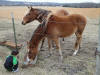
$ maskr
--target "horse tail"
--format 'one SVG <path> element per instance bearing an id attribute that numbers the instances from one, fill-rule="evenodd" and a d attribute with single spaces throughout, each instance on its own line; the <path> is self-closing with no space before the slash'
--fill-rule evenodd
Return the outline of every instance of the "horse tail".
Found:
<path id="1" fill-rule="evenodd" d="M 86 17 L 82 16 L 80 16 L 78 26 L 78 28 L 76 32 L 80 32 L 79 33 L 81 36 L 83 32 L 87 23 Z"/>

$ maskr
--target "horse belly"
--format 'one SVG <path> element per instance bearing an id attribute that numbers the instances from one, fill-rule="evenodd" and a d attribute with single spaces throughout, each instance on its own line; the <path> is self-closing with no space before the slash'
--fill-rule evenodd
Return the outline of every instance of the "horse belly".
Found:
<path id="1" fill-rule="evenodd" d="M 60 31 L 59 33 L 60 37 L 66 37 L 70 36 L 76 32 L 77 28 L 76 26 L 64 26 Z"/>
<path id="2" fill-rule="evenodd" d="M 66 24 L 58 24 L 54 23 L 56 24 L 50 24 L 48 28 L 48 34 L 52 36 L 63 37 L 67 37 L 71 35 L 76 32 L 77 28 L 76 25 L 69 24 L 71 25 L 64 23 Z"/>

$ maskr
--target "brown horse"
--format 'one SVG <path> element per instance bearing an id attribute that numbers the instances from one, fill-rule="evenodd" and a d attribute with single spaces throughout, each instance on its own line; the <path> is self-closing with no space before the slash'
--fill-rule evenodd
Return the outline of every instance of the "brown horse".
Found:
<path id="1" fill-rule="evenodd" d="M 27 13 L 23 19 L 22 24 L 24 25 L 28 23 L 33 21 L 31 17 L 34 17 L 34 20 L 38 20 L 41 24 L 44 20 L 48 15 L 49 14 L 52 12 L 44 9 L 40 9 L 34 8 L 34 9 L 31 7 L 27 7 L 29 8 L 29 12 Z M 66 15 L 70 15 L 69 14 L 66 10 L 62 9 L 57 10 L 55 13 L 52 14 L 62 16 Z M 35 15 L 32 14 L 35 13 Z"/>
<path id="2" fill-rule="evenodd" d="M 64 9 L 60 9 L 58 10 L 54 13 L 52 14 L 62 16 L 69 15 L 68 11 L 67 11 Z"/>
<path id="3" fill-rule="evenodd" d="M 51 13 L 52 12 L 47 10 L 41 9 L 33 9 L 36 11 L 34 11 L 37 15 L 36 14 L 35 19 L 39 21 L 41 24 L 47 16 L 47 15 Z M 53 14 L 61 16 L 68 15 L 70 14 L 65 10 L 63 9 L 60 9 L 58 10 L 54 13 Z M 30 17 L 27 17 L 33 15 L 31 13 L 32 7 L 28 7 L 30 11 L 28 12 L 31 12 L 27 14 L 23 19 L 22 25 L 23 24 L 24 26 L 27 22 L 28 24 L 27 18 L 29 20 Z M 43 46 L 43 45 L 45 38 L 42 40 L 41 49 Z M 48 45 L 50 45 L 49 42 L 48 40 Z M 63 40 L 64 42 L 64 37 Z M 32 10 L 32 12 L 33 12 L 33 11 Z M 31 20 L 30 19 L 30 21 L 31 21 Z M 53 45 L 53 44 L 52 43 L 52 45 Z"/>
<path id="4" fill-rule="evenodd" d="M 43 39 L 45 37 L 46 37 L 50 40 L 53 40 L 55 43 L 59 52 L 61 60 L 63 59 L 62 53 L 59 41 L 59 37 L 66 37 L 70 36 L 75 33 L 76 35 L 76 41 L 74 49 L 75 50 L 73 54 L 74 55 L 76 55 L 79 49 L 80 44 L 82 37 L 83 32 L 86 25 L 86 18 L 83 16 L 78 14 L 74 14 L 66 16 L 59 16 L 51 14 L 50 14 L 47 19 L 45 25 L 44 23 L 38 26 L 38 27 L 34 33 L 30 41 L 29 40 L 28 49 L 28 53 L 26 55 L 25 63 L 28 64 L 36 63 L 37 56 L 38 52 L 38 46 L 42 38 Z M 23 19 L 24 24 L 28 23 L 26 22 L 32 22 L 30 21 L 35 20 L 38 15 L 33 11 L 37 10 L 33 8 L 31 10 L 31 15 L 29 12 L 30 16 L 29 15 L 28 17 L 32 17 L 31 18 L 27 18 L 27 15 L 23 18 L 26 18 L 27 20 L 27 21 Z"/>
<path id="5" fill-rule="evenodd" d="M 62 16 L 69 15 L 69 14 L 66 10 L 62 9 L 57 10 L 54 14 L 53 12 L 52 14 Z M 49 47 L 52 45 L 54 46 L 53 42 L 50 42 L 52 43 L 51 45 L 49 40 L 47 37 L 48 41 L 48 45 L 50 45 Z M 43 45 L 45 38 L 44 38 L 41 45 L 41 49 L 43 46 Z M 63 41 L 64 43 L 64 38 L 62 39 Z M 52 55 L 52 52 L 51 53 Z"/>

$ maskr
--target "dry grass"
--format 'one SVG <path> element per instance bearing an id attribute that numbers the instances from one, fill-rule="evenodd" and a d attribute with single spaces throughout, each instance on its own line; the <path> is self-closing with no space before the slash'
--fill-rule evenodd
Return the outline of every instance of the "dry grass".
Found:
<path id="1" fill-rule="evenodd" d="M 98 19 L 100 12 L 100 8 L 63 8 L 69 11 L 71 13 L 78 13 L 86 16 L 88 20 L 88 22 L 84 32 L 82 41 L 81 46 L 79 53 L 74 57 L 70 55 L 73 53 L 73 48 L 75 40 L 75 36 L 74 35 L 68 38 L 65 38 L 65 43 L 62 43 L 61 41 L 62 53 L 63 51 L 64 60 L 63 64 L 60 64 L 58 60 L 58 53 L 54 48 L 53 50 L 53 54 L 51 57 L 47 58 L 44 56 L 47 56 L 49 52 L 48 49 L 47 45 L 47 41 L 46 40 L 43 49 L 43 51 L 40 51 L 38 56 L 38 60 L 35 66 L 27 68 L 28 69 L 22 69 L 21 66 L 23 62 L 23 57 L 26 51 L 26 44 L 25 46 L 26 41 L 30 40 L 31 37 L 33 32 L 36 28 L 38 24 L 37 22 L 33 22 L 28 24 L 29 25 L 23 26 L 21 24 L 21 20 L 24 15 L 23 13 L 25 13 L 27 9 L 26 7 L 0 7 L 0 17 L 6 17 L 6 18 L 6 19 L 0 18 L 0 41 L 7 40 L 14 41 L 13 33 L 12 29 L 12 25 L 11 20 L 7 19 L 7 18 L 11 18 L 10 17 L 10 13 L 13 12 L 14 12 L 14 17 L 19 20 L 15 20 L 16 29 L 18 42 L 19 43 L 23 44 L 23 48 L 20 51 L 19 57 L 20 55 L 19 62 L 19 72 L 15 73 L 11 73 L 6 71 L 3 66 L 4 60 L 5 62 L 5 57 L 11 53 L 9 52 L 11 52 L 9 48 L 2 46 L 0 46 L 0 75 L 34 75 L 32 74 L 37 75 L 94 75 L 95 71 L 95 60 L 94 53 L 96 49 L 98 40 L 98 33 L 97 35 L 98 29 Z M 40 7 L 42 8 L 52 10 L 55 12 L 55 8 L 57 10 L 63 7 Z M 37 8 L 39 8 L 38 6 Z M 95 27 L 95 31 L 94 29 Z M 91 19 L 92 18 L 94 19 Z"/>
<path id="2" fill-rule="evenodd" d="M 54 12 L 59 9 L 65 9 L 70 13 L 76 13 L 81 14 L 88 17 L 92 18 L 96 18 L 100 17 L 100 8 L 71 8 L 57 7 L 36 7 L 35 5 L 35 8 L 41 8 L 54 11 Z M 7 7 L 0 7 L 0 17 L 2 17 L 11 18 L 11 14 L 10 16 L 11 12 L 13 12 L 16 19 L 22 19 L 22 18 L 27 10 L 28 10 L 27 7 L 23 6 L 25 7 L 20 7 L 16 6 L 12 7 L 11 6 Z"/>

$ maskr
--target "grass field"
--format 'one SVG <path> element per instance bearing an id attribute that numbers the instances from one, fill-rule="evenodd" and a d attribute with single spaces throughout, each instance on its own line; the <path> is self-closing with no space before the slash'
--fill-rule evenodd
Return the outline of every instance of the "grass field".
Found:
<path id="1" fill-rule="evenodd" d="M 46 40 L 43 49 L 39 51 L 38 58 L 38 60 L 36 64 L 31 67 L 25 68 L 27 69 L 22 69 L 21 66 L 23 63 L 23 58 L 26 51 L 26 43 L 31 37 L 33 33 L 33 32 L 37 27 L 39 23 L 37 21 L 27 24 L 29 25 L 23 26 L 21 24 L 22 18 L 27 10 L 28 10 L 27 7 L 19 7 L 13 6 L 15 7 L 0 7 L 0 41 L 8 40 L 14 42 L 13 32 L 12 27 L 12 23 L 10 17 L 11 19 L 10 13 L 13 12 L 15 17 L 15 22 L 17 35 L 18 43 L 24 44 L 22 45 L 24 46 L 20 49 L 19 60 L 19 72 L 15 73 L 11 73 L 6 71 L 3 66 L 4 61 L 6 56 L 10 54 L 11 50 L 10 48 L 4 46 L 0 46 L 0 75 L 36 75 L 94 75 L 95 73 L 95 69 L 96 65 L 95 64 L 96 60 L 94 54 L 95 51 L 98 44 L 98 29 L 100 13 L 100 8 L 72 8 L 54 7 L 35 7 L 37 8 L 41 8 L 51 10 L 54 12 L 59 9 L 66 9 L 70 14 L 75 13 L 81 14 L 87 17 L 87 25 L 84 32 L 82 41 L 81 46 L 81 48 L 78 54 L 75 56 L 74 57 L 72 56 L 74 44 L 75 42 L 75 35 L 70 36 L 72 37 L 65 38 L 65 42 L 63 44 L 61 40 L 61 46 L 64 58 L 64 60 L 63 64 L 60 64 L 58 60 L 58 51 L 55 49 L 53 49 L 53 54 L 51 57 L 47 58 L 44 56 L 47 56 L 49 52 L 48 49 L 47 42 Z"/>
<path id="2" fill-rule="evenodd" d="M 54 11 L 54 12 L 59 9 L 64 9 L 68 11 L 68 12 L 72 14 L 72 13 L 76 13 L 81 14 L 88 17 L 92 18 L 96 18 L 100 17 L 100 8 L 70 8 L 56 7 L 44 7 L 40 6 L 42 7 L 35 7 L 37 8 L 41 8 Z M 16 19 L 22 19 L 22 18 L 28 9 L 27 7 L 21 7 L 16 6 L 12 7 L 0 7 L 0 17 L 4 17 L 11 18 L 11 14 L 10 16 L 11 12 L 13 12 Z"/>

